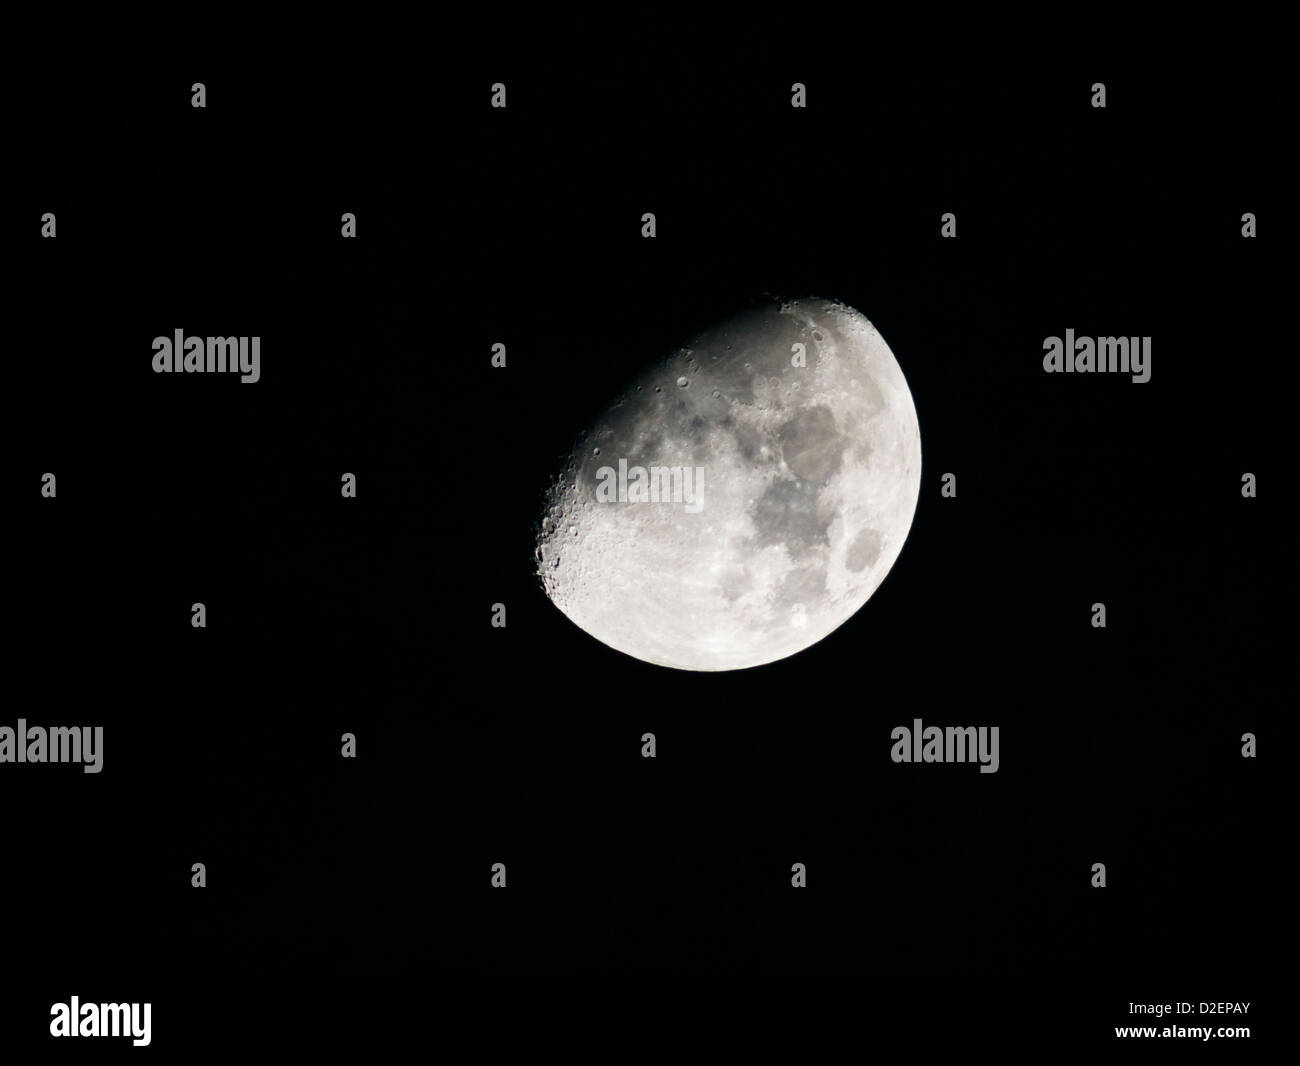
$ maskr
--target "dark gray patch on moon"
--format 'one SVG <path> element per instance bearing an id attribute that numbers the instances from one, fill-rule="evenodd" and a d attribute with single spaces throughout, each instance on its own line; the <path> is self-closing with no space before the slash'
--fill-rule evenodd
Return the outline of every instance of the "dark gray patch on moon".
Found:
<path id="1" fill-rule="evenodd" d="M 782 426 L 779 433 L 783 457 L 789 469 L 801 478 L 825 483 L 837 469 L 847 441 L 836 428 L 834 416 L 826 406 L 816 406 L 800 411 Z"/>
<path id="2" fill-rule="evenodd" d="M 754 542 L 759 546 L 782 544 L 788 545 L 792 554 L 807 552 L 829 543 L 827 535 L 828 523 L 818 512 L 817 499 L 818 485 L 801 479 L 775 480 L 756 502 L 752 515 L 755 532 Z"/>
<path id="3" fill-rule="evenodd" d="M 882 539 L 878 531 L 871 529 L 865 529 L 856 536 L 848 552 L 846 559 L 846 567 L 853 572 L 859 572 L 874 565 L 879 557 L 882 546 Z"/>
<path id="4" fill-rule="evenodd" d="M 801 567 L 791 572 L 782 582 L 776 600 L 778 608 L 792 611 L 798 605 L 817 603 L 823 596 L 826 590 L 826 566 L 813 563 Z"/>

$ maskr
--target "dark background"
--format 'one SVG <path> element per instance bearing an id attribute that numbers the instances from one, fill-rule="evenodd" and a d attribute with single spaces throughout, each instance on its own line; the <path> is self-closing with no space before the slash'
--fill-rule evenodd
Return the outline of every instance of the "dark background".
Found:
<path id="1" fill-rule="evenodd" d="M 704 55 L 694 48 L 447 53 L 432 65 L 203 62 L 108 68 L 91 89 L 54 63 L 33 75 L 15 109 L 19 191 L 6 218 L 15 332 L 4 393 L 11 483 L 7 723 L 104 725 L 105 768 L 0 766 L 8 963 L 25 988 L 12 1025 L 44 1033 L 54 998 L 182 1000 L 205 981 L 350 988 L 380 977 L 505 973 L 944 975 L 975 994 L 991 978 L 1040 982 L 1091 973 L 1116 999 L 1244 998 L 1268 945 L 1264 904 L 1277 831 L 1265 784 L 1281 708 L 1278 574 L 1270 543 L 1287 486 L 1278 448 L 1279 302 L 1275 91 L 1265 68 L 1206 82 L 1192 61 L 931 67 L 811 61 L 774 38 Z M 924 466 L 920 504 L 903 555 L 867 607 L 821 643 L 788 660 L 733 674 L 680 673 L 634 661 L 580 632 L 548 602 L 532 574 L 532 533 L 545 483 L 577 434 L 634 371 L 765 294 L 839 298 L 871 317 L 901 362 L 920 414 Z M 889 731 L 912 720 L 1001 727 L 1001 770 L 892 764 Z M 152 337 L 173 332 L 262 336 L 262 379 L 151 373 Z M 1152 336 L 1152 379 L 1042 373 L 1042 338 L 1065 333 Z M 1239 757 L 1244 731 L 1260 735 L 1260 761 Z M 39 239 L 41 212 L 57 212 L 58 239 Z M 508 110 L 487 106 L 495 80 L 508 83 Z M 39 498 L 42 472 L 58 474 L 58 500 Z M 788 106 L 794 80 L 808 84 L 808 110 Z M 339 498 L 341 472 L 358 475 L 358 499 Z M 509 865 L 509 889 L 488 887 L 495 861 Z M 793 861 L 808 864 L 808 890 L 789 887 Z M 1240 238 L 1242 212 L 1259 216 L 1259 239 Z M 957 213 L 958 239 L 939 238 L 942 212 Z M 658 734 L 658 759 L 639 757 L 642 732 Z M 357 213 L 358 239 L 338 236 L 343 211 Z M 657 213 L 658 238 L 639 237 L 641 212 Z M 339 758 L 342 732 L 357 734 L 359 758 Z M 1241 499 L 1242 472 L 1258 475 L 1260 498 Z M 190 628 L 191 602 L 207 604 L 208 628 Z M 1090 888 L 1092 862 L 1106 863 L 1109 887 Z M 939 498 L 945 471 L 958 475 L 957 499 Z M 494 342 L 508 345 L 508 369 L 489 366 Z M 194 80 L 207 84 L 207 109 L 190 108 Z M 488 625 L 496 601 L 508 605 L 508 629 Z M 1107 83 L 1108 108 L 1088 104 L 1096 80 Z M 1099 599 L 1109 628 L 1088 624 Z M 189 887 L 200 860 L 210 887 Z"/>

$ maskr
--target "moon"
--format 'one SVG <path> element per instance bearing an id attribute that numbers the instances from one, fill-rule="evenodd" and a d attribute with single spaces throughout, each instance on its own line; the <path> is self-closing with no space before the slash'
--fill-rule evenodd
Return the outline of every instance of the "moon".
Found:
<path id="1" fill-rule="evenodd" d="M 746 311 L 701 335 L 642 376 L 583 434 L 547 492 L 535 553 L 538 577 L 552 603 L 582 630 L 614 649 L 654 665 L 693 671 L 733 671 L 775 662 L 812 646 L 849 619 L 875 592 L 901 554 L 919 498 L 921 455 L 918 419 L 908 384 L 890 348 L 866 316 L 840 302 L 810 299 L 773 303 Z"/>

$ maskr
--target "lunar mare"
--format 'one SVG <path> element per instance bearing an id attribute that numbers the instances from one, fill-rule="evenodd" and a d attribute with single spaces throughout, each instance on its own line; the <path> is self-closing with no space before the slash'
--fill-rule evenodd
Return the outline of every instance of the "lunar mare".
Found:
<path id="1" fill-rule="evenodd" d="M 683 670 L 716 671 L 742 669 L 783 659 L 816 643 L 856 613 L 877 589 L 902 551 L 919 497 L 921 456 L 918 420 L 908 384 L 889 346 L 867 318 L 845 304 L 801 299 L 748 311 L 695 339 L 637 380 L 580 440 L 548 493 L 537 539 L 537 573 L 550 600 L 575 624 L 610 647 L 647 662 Z M 617 498 L 599 490 L 622 460 L 627 468 L 693 469 L 699 473 L 695 513 L 685 501 Z"/>

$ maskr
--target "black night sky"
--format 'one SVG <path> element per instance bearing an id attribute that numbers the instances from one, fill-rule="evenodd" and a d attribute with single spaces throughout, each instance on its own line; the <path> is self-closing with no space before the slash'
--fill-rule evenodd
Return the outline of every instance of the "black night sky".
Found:
<path id="1" fill-rule="evenodd" d="M 818 64 L 757 37 L 706 63 L 691 45 L 620 52 L 467 49 L 434 65 L 209 62 L 105 70 L 90 94 L 55 63 L 31 75 L 18 111 L 7 241 L 15 338 L 8 369 L 10 696 L 2 723 L 104 725 L 105 770 L 0 765 L 8 962 L 26 976 L 4 1024 L 43 1035 L 57 997 L 153 999 L 156 1018 L 203 1018 L 186 997 L 203 982 L 284 990 L 401 977 L 407 987 L 478 974 L 741 978 L 757 974 L 834 974 L 883 983 L 936 976 L 955 1001 L 995 984 L 1094 975 L 1096 1028 L 1123 1023 L 1132 998 L 1250 999 L 1266 935 L 1260 917 L 1278 837 L 1266 778 L 1282 709 L 1279 574 L 1273 542 L 1287 485 L 1278 446 L 1279 191 L 1271 85 L 1262 71 L 1188 96 L 1195 65 L 1089 63 L 907 70 L 903 64 Z M 652 667 L 599 644 L 553 608 L 533 576 L 532 538 L 544 487 L 573 440 L 634 372 L 763 296 L 838 298 L 872 318 L 907 374 L 920 420 L 924 467 L 920 503 L 902 557 L 864 609 L 822 642 L 785 661 L 737 673 L 695 674 Z M 913 720 L 1001 727 L 1001 770 L 892 764 L 889 732 Z M 150 372 L 151 338 L 175 331 L 261 336 L 262 381 Z M 1152 336 L 1152 377 L 1044 374 L 1041 342 L 1065 332 Z M 358 474 L 358 499 L 339 499 L 341 472 Z M 39 498 L 42 472 L 58 473 L 58 499 Z M 488 887 L 495 861 L 508 863 L 509 889 Z M 1259 735 L 1261 758 L 1241 758 L 1242 733 Z M 57 213 L 58 239 L 39 238 L 43 211 Z M 808 84 L 808 109 L 789 107 L 793 81 Z M 487 106 L 496 80 L 508 84 L 507 110 Z M 807 863 L 809 888 L 789 887 L 793 861 Z M 357 240 L 339 237 L 342 212 L 357 214 Z M 658 758 L 640 758 L 642 732 L 657 733 Z M 1092 82 L 1107 83 L 1107 109 L 1089 106 Z M 1092 602 L 1107 603 L 1107 629 L 1089 626 Z M 488 625 L 493 602 L 508 605 L 506 630 Z M 193 601 L 207 604 L 208 628 L 190 628 Z M 338 756 L 345 731 L 358 735 L 358 758 Z M 639 236 L 642 211 L 657 214 L 656 239 Z M 958 498 L 940 498 L 942 473 L 957 474 Z M 191 82 L 206 83 L 208 107 L 190 107 Z M 1244 211 L 1258 215 L 1259 238 L 1241 238 Z M 945 211 L 957 214 L 957 240 L 939 237 Z M 1243 472 L 1258 476 L 1259 498 L 1241 498 Z M 1108 887 L 1090 888 L 1092 863 L 1107 864 Z M 508 345 L 507 369 L 489 366 L 496 341 Z"/>

